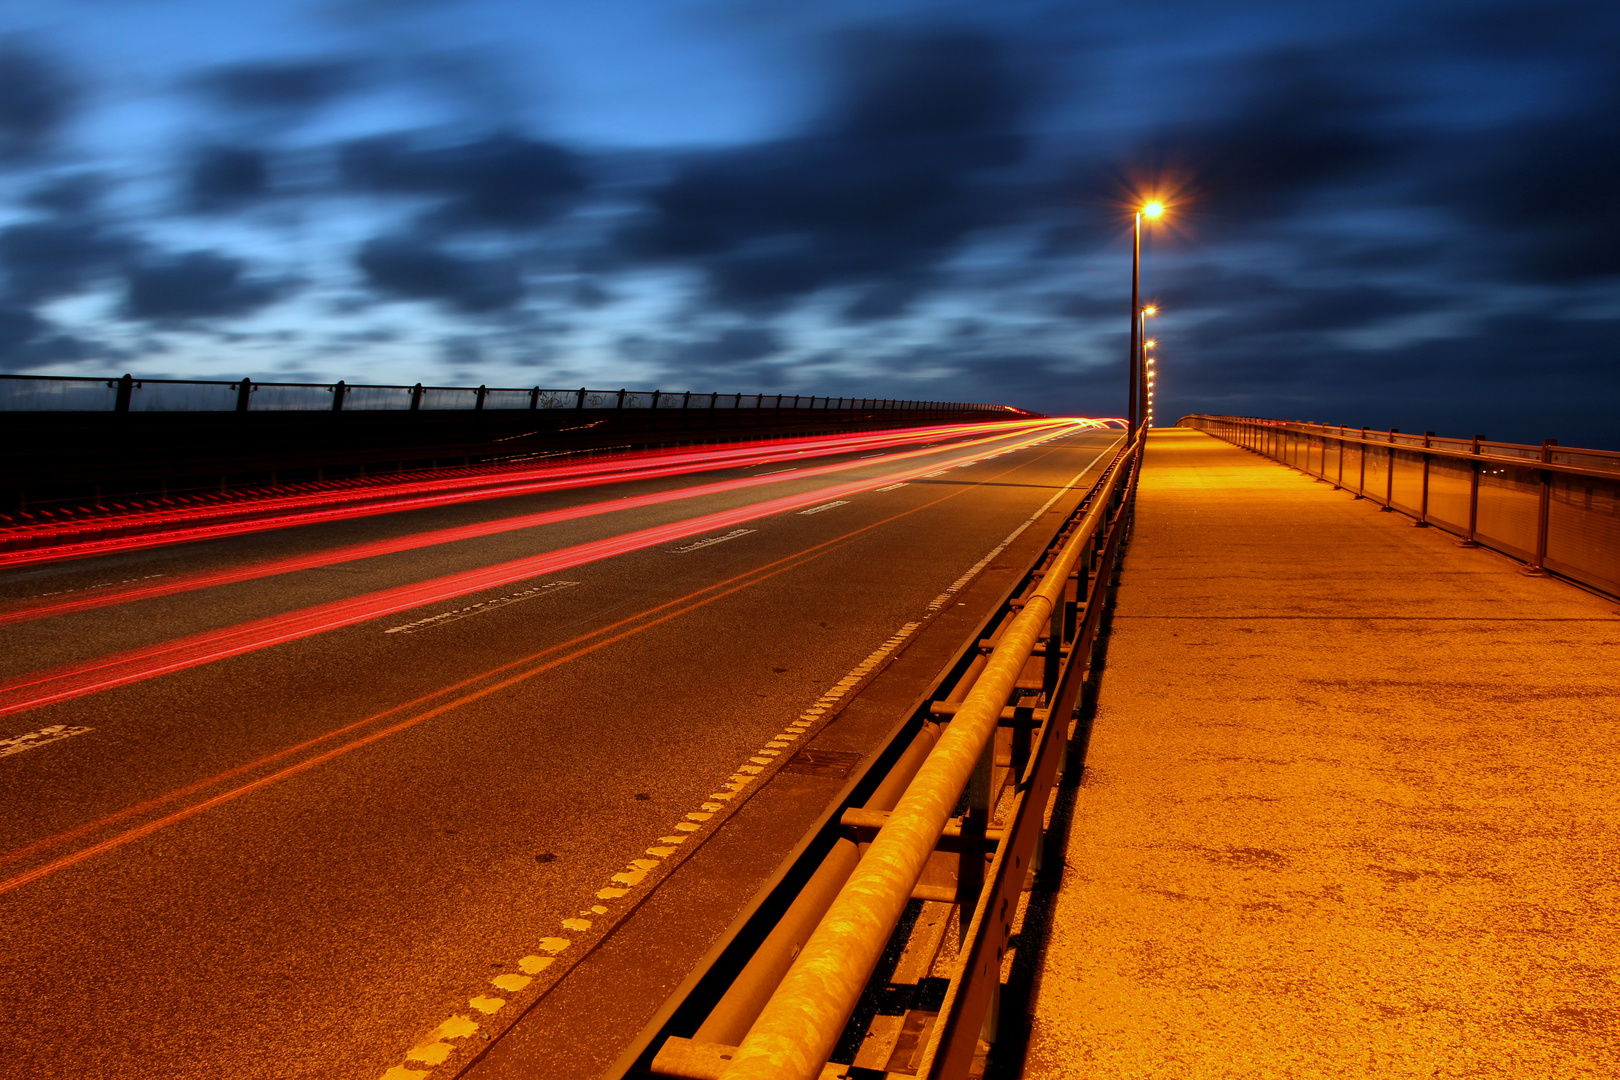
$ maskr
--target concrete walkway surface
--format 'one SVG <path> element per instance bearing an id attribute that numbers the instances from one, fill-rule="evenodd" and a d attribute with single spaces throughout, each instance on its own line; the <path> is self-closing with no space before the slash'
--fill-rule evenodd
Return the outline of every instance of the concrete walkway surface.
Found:
<path id="1" fill-rule="evenodd" d="M 1174 428 L 1151 433 L 1088 758 L 1036 985 L 1026 1077 L 1145 1078 L 1620 1078 L 1620 605 L 1556 580 L 1523 576 L 1514 561 L 1482 549 L 1458 549 L 1455 539 L 1199 432 Z"/>

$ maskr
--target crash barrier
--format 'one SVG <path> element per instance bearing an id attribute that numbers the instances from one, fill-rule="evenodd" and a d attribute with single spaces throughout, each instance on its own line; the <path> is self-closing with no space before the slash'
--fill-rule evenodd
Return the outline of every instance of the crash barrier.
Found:
<path id="1" fill-rule="evenodd" d="M 179 412 L 507 410 L 756 410 L 861 410 L 914 414 L 947 411 L 1019 416 L 1026 413 L 1006 406 L 889 399 L 772 394 L 571 389 L 378 385 L 335 383 L 256 382 L 248 377 L 233 381 L 145 379 L 126 374 L 118 378 L 0 375 L 0 411 Z"/>
<path id="2" fill-rule="evenodd" d="M 1550 439 L 1537 446 L 1409 433 L 1228 416 L 1190 415 L 1179 422 L 1288 465 L 1341 489 L 1413 517 L 1417 527 L 1435 526 L 1460 537 L 1462 546 L 1484 546 L 1524 562 L 1526 574 L 1552 573 L 1610 596 L 1620 597 L 1620 452 L 1565 447 Z"/>
<path id="3" fill-rule="evenodd" d="M 966 1078 L 998 1034 L 1002 964 L 1024 892 L 1042 863 L 1049 803 L 1065 767 L 1077 765 L 1086 739 L 1076 720 L 1083 689 L 1091 684 L 1093 651 L 1103 607 L 1129 525 L 1141 442 L 1118 447 L 1108 468 L 1019 582 L 829 810 L 608 1075 L 647 1075 L 694 1080 L 852 1076 L 862 1069 L 931 1078 Z M 859 1001 L 912 992 L 910 1008 L 851 1025 Z M 830 1060 L 840 1042 L 860 1045 Z"/>

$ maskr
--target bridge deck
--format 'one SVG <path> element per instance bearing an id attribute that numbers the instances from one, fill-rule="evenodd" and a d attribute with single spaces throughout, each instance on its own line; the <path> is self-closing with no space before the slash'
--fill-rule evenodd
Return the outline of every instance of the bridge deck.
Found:
<path id="1" fill-rule="evenodd" d="M 1152 433 L 1089 755 L 1039 973 L 1027 1077 L 1563 1077 L 1620 1075 L 1620 933 L 1620 739 L 1620 614 L 1616 604 L 1552 579 L 1524 577 L 1509 559 L 1483 550 L 1458 550 L 1453 539 L 1198 432 L 1176 429 Z"/>

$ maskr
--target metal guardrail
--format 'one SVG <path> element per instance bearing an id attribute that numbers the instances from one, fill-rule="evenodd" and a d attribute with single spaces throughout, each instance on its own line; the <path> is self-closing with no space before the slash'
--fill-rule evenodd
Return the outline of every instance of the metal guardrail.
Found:
<path id="1" fill-rule="evenodd" d="M 366 411 L 480 410 L 775 409 L 917 411 L 942 410 L 1024 414 L 1008 406 L 885 399 L 774 394 L 711 393 L 615 390 L 479 387 L 458 387 L 348 384 L 256 382 L 248 378 L 232 381 L 114 378 L 60 377 L 0 374 L 0 412 L 39 411 L 129 412 Z"/>
<path id="2" fill-rule="evenodd" d="M 1263 419 L 1194 414 L 1181 419 L 1179 426 L 1195 428 L 1293 467 L 1334 486 L 1413 517 L 1418 527 L 1435 526 L 1460 537 L 1462 546 L 1484 546 L 1524 562 L 1526 574 L 1552 573 L 1609 596 L 1620 597 L 1620 452 L 1564 447 L 1549 439 L 1539 446 L 1454 438 Z"/>
<path id="3" fill-rule="evenodd" d="M 843 801 L 777 875 L 778 885 L 764 891 L 730 935 L 758 942 L 745 962 L 733 957 L 724 987 L 699 969 L 614 1072 L 703 1080 L 848 1076 L 852 1067 L 951 1080 L 967 1077 L 998 1026 L 1002 962 L 1023 892 L 1040 864 L 1048 804 L 1069 753 L 1084 742 L 1075 732 L 1078 700 L 1091 675 L 1094 642 L 1130 521 L 1141 439 L 1123 447 L 1021 582 L 963 650 L 879 755 L 888 771 L 852 781 Z M 893 1043 L 867 1038 L 852 1064 L 828 1062 L 863 994 L 880 993 L 903 972 L 913 984 L 931 972 L 949 979 L 940 1005 L 908 1010 Z M 881 956 L 904 948 L 894 972 L 874 980 Z M 941 953 L 953 914 L 960 934 L 955 952 Z M 916 917 L 904 935 L 895 935 L 909 909 Z M 776 912 L 767 927 L 756 925 L 762 910 Z M 721 949 L 705 965 L 725 959 Z"/>

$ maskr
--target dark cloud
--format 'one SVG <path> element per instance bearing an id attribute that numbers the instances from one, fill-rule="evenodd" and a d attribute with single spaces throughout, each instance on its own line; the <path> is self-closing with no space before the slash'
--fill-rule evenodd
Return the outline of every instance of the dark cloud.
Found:
<path id="1" fill-rule="evenodd" d="M 74 173 L 50 179 L 36 186 L 24 196 L 23 203 L 30 208 L 55 214 L 80 215 L 90 212 L 111 187 L 107 178 L 97 173 Z"/>
<path id="2" fill-rule="evenodd" d="M 76 87 L 61 67 L 50 58 L 17 40 L 0 41 L 0 160 L 24 158 L 42 151 L 70 117 L 77 97 Z"/>
<path id="3" fill-rule="evenodd" d="M 772 307 L 835 284 L 880 283 L 892 291 L 873 296 L 868 312 L 899 311 L 932 272 L 973 231 L 1006 219 L 1011 205 L 989 181 L 997 172 L 1022 162 L 1027 145 L 1020 131 L 1023 98 L 994 39 L 966 33 L 917 37 L 867 36 L 845 43 L 838 92 L 824 119 L 803 136 L 734 150 L 688 156 L 675 162 L 670 179 L 649 193 L 647 216 L 621 238 L 630 258 L 691 265 L 703 270 L 715 301 L 733 307 Z"/>
<path id="4" fill-rule="evenodd" d="M 11 370 L 25 369 L 56 363 L 82 361 L 98 354 L 109 354 L 110 350 L 95 347 L 71 335 L 58 333 L 53 325 L 27 309 L 0 303 L 0 364 Z"/>
<path id="5" fill-rule="evenodd" d="M 1495 248 L 1496 263 L 1515 276 L 1556 284 L 1620 275 L 1620 205 L 1614 197 L 1615 178 L 1620 176 L 1620 78 L 1610 77 L 1609 84 L 1591 95 L 1580 109 L 1476 136 L 1449 140 L 1441 178 L 1429 188 L 1436 205 L 1461 214 Z M 1475 252 L 1480 246 L 1477 241 L 1467 244 Z"/>
<path id="6" fill-rule="evenodd" d="M 213 252 L 197 251 L 179 255 L 143 261 L 132 267 L 128 273 L 125 312 L 133 318 L 158 322 L 177 322 L 247 315 L 282 297 L 288 290 L 288 283 L 247 278 L 245 261 Z"/>
<path id="7" fill-rule="evenodd" d="M 1463 436 L 1479 433 L 1492 438 L 1533 444 L 1551 436 L 1573 446 L 1620 447 L 1620 422 L 1612 403 L 1620 398 L 1620 366 L 1609 361 L 1620 326 L 1616 320 L 1570 319 L 1547 313 L 1514 313 L 1481 318 L 1471 333 L 1443 339 L 1418 341 L 1380 350 L 1354 350 L 1302 335 L 1284 358 L 1271 359 L 1243 342 L 1190 342 L 1165 364 L 1167 417 L 1195 411 L 1277 417 Z"/>
<path id="8" fill-rule="evenodd" d="M 1373 179 L 1397 165 L 1420 141 L 1394 120 L 1397 97 L 1389 88 L 1369 89 L 1364 68 L 1346 71 L 1346 62 L 1322 51 L 1289 50 L 1251 59 L 1216 84 L 1242 87 L 1235 101 L 1204 119 L 1173 123 L 1128 157 L 1137 167 L 1165 176 L 1194 205 L 1204 240 L 1290 218 L 1317 194 Z"/>
<path id="9" fill-rule="evenodd" d="M 0 230 L 0 267 L 4 267 L 7 290 L 13 297 L 25 301 L 38 301 L 79 292 L 118 269 L 133 250 L 134 244 L 110 231 L 90 217 L 65 217 L 56 219 L 25 222 Z"/>
<path id="10" fill-rule="evenodd" d="M 404 299 L 437 301 L 462 312 L 480 314 L 512 308 L 523 298 L 523 285 L 516 263 L 502 259 L 472 259 L 449 253 L 429 239 L 412 236 L 374 238 L 363 246 L 356 260 L 369 285 L 380 292 Z"/>
<path id="11" fill-rule="evenodd" d="M 0 356 L 9 356 L 21 346 L 31 342 L 45 331 L 47 324 L 31 311 L 24 308 L 9 306 L 0 306 Z"/>
<path id="12" fill-rule="evenodd" d="M 1415 312 L 1442 311 L 1456 302 L 1453 298 L 1426 288 L 1400 287 L 1350 279 L 1327 283 L 1304 283 L 1287 274 L 1268 274 L 1256 271 L 1223 271 L 1219 265 L 1205 264 L 1176 273 L 1161 291 L 1167 310 L 1200 318 L 1196 332 L 1202 340 L 1240 339 L 1256 345 L 1271 335 L 1299 333 L 1324 333 L 1369 328 Z"/>
<path id="13" fill-rule="evenodd" d="M 711 339 L 688 345 L 681 351 L 682 366 L 694 362 L 706 365 L 720 365 L 727 366 L 753 362 L 778 353 L 784 347 L 780 334 L 769 328 L 755 327 L 732 328 Z"/>
<path id="14" fill-rule="evenodd" d="M 265 113 L 305 114 L 346 94 L 364 84 L 369 68 L 364 62 L 346 59 L 325 59 L 237 64 L 216 68 L 197 78 L 194 85 L 217 103 L 233 109 Z"/>
<path id="15" fill-rule="evenodd" d="M 926 283 L 914 276 L 897 280 L 887 280 L 863 289 L 844 310 L 844 317 L 853 322 L 870 322 L 892 318 L 904 312 L 917 298 Z"/>
<path id="16" fill-rule="evenodd" d="M 676 378 L 691 386 L 719 386 L 723 385 L 773 387 L 786 384 L 781 366 L 768 362 L 788 346 L 777 329 L 764 326 L 738 326 L 699 338 L 684 340 L 659 340 L 632 334 L 620 340 L 617 347 L 621 355 L 633 362 L 657 366 L 668 377 Z"/>
<path id="17" fill-rule="evenodd" d="M 568 209 L 587 186 L 580 161 L 572 152 L 554 144 L 514 135 L 501 135 L 450 146 L 422 146 L 409 137 L 381 137 L 348 144 L 341 153 L 342 176 L 351 190 L 381 195 L 429 197 L 438 203 L 430 218 L 440 227 L 522 229 L 544 224 Z"/>
<path id="18" fill-rule="evenodd" d="M 201 212 L 235 209 L 263 199 L 270 193 L 271 175 L 266 153 L 257 149 L 242 147 L 214 146 L 196 150 L 188 170 L 187 201 L 190 210 Z"/>

